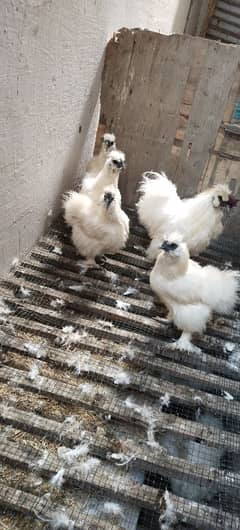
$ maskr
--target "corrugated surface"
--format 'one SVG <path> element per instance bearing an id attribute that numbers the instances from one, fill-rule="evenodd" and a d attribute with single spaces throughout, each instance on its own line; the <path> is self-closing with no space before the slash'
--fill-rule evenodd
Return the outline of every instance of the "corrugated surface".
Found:
<path id="1" fill-rule="evenodd" d="M 209 24 L 207 32 L 206 37 L 228 43 L 240 44 L 240 0 L 218 0 L 212 16 L 209 21 Z"/>

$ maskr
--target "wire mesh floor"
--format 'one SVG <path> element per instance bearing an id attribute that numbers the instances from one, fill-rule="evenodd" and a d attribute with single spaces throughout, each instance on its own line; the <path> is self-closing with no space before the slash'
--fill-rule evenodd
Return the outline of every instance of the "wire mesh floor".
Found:
<path id="1" fill-rule="evenodd" d="M 85 270 L 80 265 L 70 241 L 68 230 L 60 221 L 53 226 L 22 262 L 16 263 L 11 273 L 0 282 L 0 340 L 1 344 L 0 389 L 0 456 L 1 460 L 0 491 L 0 527 L 6 529 L 37 529 L 50 528 L 146 530 L 163 529 L 236 530 L 240 528 L 240 389 L 239 306 L 229 318 L 215 316 L 204 335 L 195 341 L 202 349 L 202 354 L 191 354 L 171 349 L 170 344 L 178 335 L 177 330 L 164 321 L 165 309 L 153 297 L 148 281 L 150 266 L 143 253 L 148 241 L 143 229 L 137 223 L 135 214 L 131 209 L 131 234 L 127 248 L 117 255 L 108 257 L 102 268 Z M 199 258 L 200 263 L 212 263 L 222 267 L 239 265 L 240 255 L 237 244 L 221 239 Z"/>

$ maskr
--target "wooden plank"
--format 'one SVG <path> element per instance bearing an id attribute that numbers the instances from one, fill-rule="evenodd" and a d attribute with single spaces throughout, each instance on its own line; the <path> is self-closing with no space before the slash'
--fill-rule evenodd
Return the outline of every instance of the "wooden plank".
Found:
<path id="1" fill-rule="evenodd" d="M 144 375 L 143 378 L 133 371 L 129 372 L 129 378 L 130 382 L 127 388 L 133 388 L 151 395 L 155 396 L 159 380 L 164 396 L 164 383 L 160 376 L 162 375 L 181 383 L 185 383 L 187 387 L 208 390 L 213 393 L 226 391 L 239 400 L 240 392 L 240 382 L 229 379 L 212 374 L 208 374 L 192 368 L 181 366 L 181 372 L 179 372 L 179 365 L 165 360 L 157 359 L 152 359 L 138 351 L 130 363 L 131 367 L 138 367 L 148 369 L 148 376 Z M 104 357 L 106 354 L 105 348 L 102 348 L 101 353 L 103 360 L 99 361 L 89 349 L 89 342 L 87 338 L 86 349 L 83 351 L 81 346 L 81 354 L 79 358 L 83 365 L 81 372 L 82 376 L 85 373 L 98 382 L 100 376 L 101 381 L 114 384 L 116 378 L 120 367 L 111 361 L 105 362 Z M 80 353 L 69 353 L 67 359 L 65 349 L 46 347 L 46 359 L 55 364 L 65 367 L 71 366 L 72 359 Z M 5 339 L 1 335 L 0 342 L 6 351 L 14 349 L 29 356 L 29 353 L 24 341 L 9 336 Z M 118 360 L 122 358 L 123 353 L 119 349 L 114 357 Z M 159 379 L 151 378 L 150 373 L 154 375 L 159 374 Z M 172 385 L 170 381 L 168 388 L 168 392 L 170 395 Z M 203 404 L 201 392 L 196 393 Z M 172 389 L 176 390 L 175 385 Z"/>
<path id="2" fill-rule="evenodd" d="M 157 512 L 159 508 L 159 491 L 149 486 L 139 484 L 139 483 L 128 478 L 125 473 L 117 469 L 113 465 L 110 472 L 100 460 L 99 464 L 94 471 L 87 473 L 79 470 L 73 467 L 65 468 L 64 478 L 67 484 L 79 487 L 88 487 L 95 490 L 100 490 L 105 493 L 123 501 L 132 502 L 138 506 L 147 508 Z M 37 461 L 41 458 L 42 454 L 30 446 L 24 446 L 20 447 L 17 443 L 13 443 L 8 440 L 5 442 L 0 440 L 0 458 L 12 465 L 17 465 L 21 467 L 28 468 L 35 465 Z M 53 455 L 48 455 L 43 463 L 38 469 L 39 474 L 50 478 L 59 471 L 61 465 L 57 457 Z"/>
<path id="3" fill-rule="evenodd" d="M 152 318 L 160 316 L 165 313 L 164 306 L 154 305 L 151 299 L 142 301 L 143 299 L 138 300 L 135 295 L 127 297 L 120 294 L 119 289 L 117 295 L 115 292 L 107 291 L 104 285 L 99 289 L 95 288 L 91 286 L 91 291 L 89 291 L 89 285 L 82 284 L 78 282 L 77 284 L 81 290 L 78 294 L 79 297 L 84 299 L 101 300 L 101 302 L 111 306 L 116 305 L 118 301 L 129 304 L 130 306 L 129 311 L 140 315 L 147 316 Z M 19 279 L 19 283 L 12 280 L 14 279 L 1 281 L 1 285 L 13 289 L 19 285 L 20 286 L 21 280 L 27 281 L 33 286 L 45 284 L 48 287 L 53 288 L 56 292 L 56 297 L 58 291 L 60 291 L 59 295 L 64 302 L 65 298 L 62 297 L 62 293 L 68 293 L 72 294 L 74 292 L 71 287 L 72 284 L 66 274 L 65 277 L 66 279 L 64 283 L 52 278 L 52 275 L 50 275 L 44 271 L 39 274 L 36 270 L 27 271 L 27 273 L 23 267 L 18 267 L 18 271 L 15 273 L 15 277 Z M 240 338 L 239 326 L 232 322 L 232 319 L 238 318 L 239 314 L 235 311 L 229 318 L 221 318 L 221 327 L 217 326 L 212 320 L 208 327 L 208 331 L 212 334 L 222 337 L 229 337 L 234 329 L 235 341 Z M 96 286 L 100 286 L 98 282 Z M 126 291 L 122 290 L 122 294 Z"/>
<path id="4" fill-rule="evenodd" d="M 238 530 L 240 526 L 240 519 L 236 516 L 222 510 L 217 510 L 209 506 L 203 505 L 198 504 L 194 502 L 191 503 L 191 508 L 189 512 L 184 499 L 181 499 L 181 503 L 179 503 L 179 499 L 172 494 L 171 499 L 175 508 L 176 506 L 176 515 L 178 520 L 182 522 L 185 527 L 185 515 L 187 510 L 187 517 L 188 523 L 193 525 L 197 525 L 196 528 L 199 527 L 199 523 L 201 520 L 201 530 Z"/>
<path id="5" fill-rule="evenodd" d="M 119 385 L 130 391 L 135 390 L 146 395 L 159 399 L 167 394 L 170 396 L 171 402 L 180 407 L 195 407 L 197 403 L 193 400 L 197 396 L 199 401 L 205 410 L 221 415 L 222 414 L 236 419 L 240 418 L 240 404 L 232 401 L 228 402 L 221 397 L 198 390 L 196 394 L 196 389 L 178 384 L 174 384 L 161 378 L 157 378 L 144 374 L 138 374 L 132 370 L 128 372 L 124 369 L 124 373 L 128 379 L 128 383 L 123 383 Z M 66 361 L 66 353 L 48 348 L 46 357 L 55 364 L 64 367 L 71 367 L 72 362 L 78 358 L 80 363 L 81 376 L 87 375 L 91 380 L 108 384 L 115 385 L 120 368 L 109 362 L 106 364 L 91 357 L 89 354 L 81 352 L 81 354 L 77 353 L 69 354 Z M 23 345 L 21 350 L 27 354 L 27 348 Z"/>
<path id="6" fill-rule="evenodd" d="M 54 513 L 58 510 L 62 510 L 63 506 L 62 504 L 57 506 L 44 496 L 40 497 L 19 489 L 17 489 L 7 486 L 2 482 L 0 482 L 0 505 L 5 508 L 28 515 L 39 520 L 45 521 L 51 521 Z M 87 513 L 83 513 L 77 508 L 70 509 L 69 513 L 67 509 L 65 514 L 69 514 L 69 519 L 74 521 L 74 530 L 83 530 L 83 528 L 88 528 L 88 530 L 124 530 L 124 527 L 118 525 L 122 523 L 115 524 L 112 520 L 110 523 L 102 521 L 99 515 L 97 518 Z"/>
<path id="7" fill-rule="evenodd" d="M 49 309 L 46 315 L 44 309 L 38 308 L 38 312 L 41 311 L 46 323 L 53 322 L 59 322 L 58 326 L 65 325 L 66 317 L 71 325 L 75 322 L 80 324 L 80 314 L 84 319 L 94 316 L 100 319 L 107 319 L 127 329 L 132 331 L 132 339 L 143 334 L 149 335 L 154 338 L 162 338 L 173 339 L 175 335 L 174 330 L 167 324 L 142 315 L 131 313 L 131 306 L 125 311 L 112 306 L 107 306 L 100 303 L 88 299 L 84 299 L 84 303 L 77 295 L 62 292 L 61 298 L 66 301 L 68 310 L 75 310 L 70 315 L 65 312 L 54 311 Z M 214 337 L 202 335 L 198 340 L 199 345 L 208 351 L 214 350 L 219 352 L 220 356 L 224 351 L 224 343 L 222 339 L 238 342 L 239 336 L 236 327 L 229 326 L 226 319 L 226 325 L 223 320 L 220 327 L 215 324 L 212 333 Z M 44 293 L 41 288 L 37 289 L 37 286 L 31 282 L 25 282 L 26 286 L 31 290 L 31 297 L 24 300 L 23 311 L 29 310 L 36 314 L 35 305 L 39 306 L 39 300 L 44 307 L 49 307 L 49 300 L 59 298 L 59 293 L 53 289 L 45 287 Z M 6 290 L 3 280 L 0 284 L 0 291 L 7 300 L 20 310 L 21 305 L 21 301 Z M 219 336 L 219 340 L 214 336 L 217 332 Z"/>
<path id="8" fill-rule="evenodd" d="M 227 376 L 238 381 L 239 377 L 235 370 L 232 370 L 226 361 L 207 354 L 200 356 L 196 354 L 171 349 L 157 341 L 151 340 L 150 346 L 143 341 L 138 340 L 138 344 L 133 344 L 134 356 L 129 363 L 141 367 L 147 368 L 149 372 L 156 373 L 160 372 L 169 376 L 171 372 L 168 360 L 174 361 L 174 366 L 181 364 L 181 371 L 178 370 L 178 377 L 184 380 L 185 376 L 189 378 L 189 373 L 185 371 L 185 367 L 193 369 L 193 373 L 191 372 L 192 381 L 196 380 L 192 373 L 202 374 L 200 378 L 197 377 L 197 382 L 201 383 L 203 389 L 206 381 L 204 372 L 212 372 L 216 374 L 224 375 L 222 389 L 228 390 Z M 95 337 L 98 338 L 96 333 L 92 336 L 88 334 L 87 346 L 83 341 L 79 344 L 83 350 L 87 349 L 93 353 L 97 353 L 102 356 L 107 356 L 119 358 L 121 355 L 128 363 L 128 358 L 126 355 L 126 346 L 129 342 L 129 334 L 121 330 L 110 327 L 102 341 L 96 341 Z M 28 333 L 34 333 L 38 336 L 45 337 L 49 340 L 54 343 L 57 335 L 54 327 L 30 320 L 27 315 L 26 319 L 16 316 L 11 316 L 11 322 L 16 330 L 22 330 Z M 10 345 L 10 337 L 1 334 L 1 344 L 6 346 Z M 88 332 L 92 329 L 90 325 Z M 96 331 L 97 322 L 94 328 Z M 163 361 L 167 358 L 167 362 Z M 198 369 L 195 373 L 195 368 Z"/>
<path id="9" fill-rule="evenodd" d="M 130 265 L 126 268 L 126 265 L 114 260 L 114 259 L 109 257 L 105 265 L 104 270 L 100 270 L 98 274 L 97 269 L 94 269 L 94 274 L 96 278 L 99 277 L 100 272 L 102 279 L 105 271 L 113 272 L 120 275 L 121 277 L 124 276 L 133 280 L 136 278 L 141 282 L 148 284 L 148 276 L 146 272 L 141 269 L 141 271 L 138 267 Z M 61 255 L 61 259 L 54 257 L 45 249 L 37 247 L 33 249 L 31 256 L 41 259 L 40 255 L 44 256 L 44 251 L 46 256 L 47 254 L 49 263 L 54 263 L 54 265 L 59 267 L 63 266 L 67 269 L 80 273 L 80 266 L 76 263 L 70 258 Z M 93 271 L 84 273 L 88 276 L 93 275 Z"/>
<path id="10" fill-rule="evenodd" d="M 235 452 L 239 452 L 239 436 L 230 432 L 223 431 L 212 427 L 207 427 L 191 421 L 177 417 L 177 416 L 159 411 L 159 406 L 149 405 L 149 414 L 143 416 L 141 406 L 134 408 L 129 406 L 114 392 L 106 391 L 99 386 L 97 390 L 97 400 L 94 394 L 90 396 L 82 393 L 77 386 L 57 381 L 43 376 L 38 376 L 34 381 L 30 380 L 22 370 L 6 367 L 0 367 L 0 380 L 4 383 L 21 386 L 27 390 L 43 394 L 63 403 L 69 403 L 78 404 L 88 409 L 95 409 L 98 413 L 110 415 L 114 419 L 127 423 L 135 424 L 148 430 L 149 425 L 148 421 L 149 415 L 154 423 L 154 429 L 156 433 L 167 432 L 193 440 L 197 439 L 210 446 L 216 447 L 229 448 L 232 446 L 231 450 Z"/>
<path id="11" fill-rule="evenodd" d="M 185 195 L 190 196 L 196 192 L 199 178 L 204 168 L 209 155 L 209 151 L 215 142 L 215 138 L 221 122 L 228 96 L 238 64 L 238 49 L 224 46 L 208 41 L 208 51 L 201 79 L 196 92 L 187 129 L 185 133 L 184 142 L 175 175 L 176 182 L 181 182 L 181 192 Z M 219 75 L 220 71 L 226 81 L 219 92 Z M 218 97 L 216 97 L 216 90 L 218 90 Z"/>
<path id="12" fill-rule="evenodd" d="M 34 299 L 34 291 L 33 289 L 31 299 L 19 300 L 14 296 L 0 287 L 0 291 L 5 301 L 9 303 L 18 316 L 41 322 L 46 325 L 50 324 L 60 329 L 67 324 L 73 326 L 82 327 L 91 334 L 101 339 L 111 337 L 119 343 L 119 336 L 124 340 L 135 341 L 138 346 L 139 342 L 146 345 L 146 339 L 145 334 L 150 335 L 148 347 L 159 354 L 172 358 L 190 360 L 191 355 L 184 352 L 174 352 L 168 351 L 165 355 L 165 348 L 167 351 L 168 346 L 163 344 L 159 346 L 157 339 L 166 338 L 172 338 L 174 332 L 170 327 L 157 321 L 149 321 L 147 327 L 139 329 L 138 323 L 136 326 L 127 324 L 126 330 L 122 329 L 124 324 L 121 320 L 121 312 L 119 312 L 120 321 L 116 320 L 114 314 L 104 314 L 101 310 L 98 315 L 94 314 L 100 320 L 93 320 L 89 322 L 92 314 L 87 311 L 80 316 L 78 312 L 82 313 L 83 308 L 77 305 L 77 312 L 72 312 L 69 314 L 50 309 L 46 312 L 45 308 L 40 306 L 38 298 Z M 225 355 L 224 350 L 225 343 L 218 339 L 210 337 L 203 337 L 198 341 L 199 345 L 211 352 L 212 351 L 217 352 L 219 356 Z M 215 361 L 210 361 L 210 357 L 202 352 L 200 363 L 197 359 L 197 366 L 215 366 L 214 371 L 222 373 L 222 369 L 227 366 L 219 363 L 219 369 L 217 369 Z M 122 327 L 116 331 L 112 332 L 103 328 L 101 321 L 104 317 L 117 325 Z M 41 304 L 44 304 L 44 297 L 39 293 Z M 46 302 L 46 307 L 50 307 L 48 298 Z M 84 337 L 81 343 L 85 343 Z M 131 315 L 129 312 L 129 319 Z"/>
<path id="13" fill-rule="evenodd" d="M 240 475 L 230 472 L 226 474 L 225 471 L 209 468 L 206 461 L 206 465 L 200 465 L 192 464 L 185 460 L 174 457 L 169 457 L 166 450 L 160 446 L 153 450 L 146 445 L 142 448 L 137 438 L 131 441 L 131 455 L 126 454 L 126 462 L 132 454 L 134 457 L 131 462 L 131 467 L 144 471 L 148 471 L 158 473 L 168 478 L 173 478 L 200 483 L 203 487 L 215 485 L 219 488 L 223 488 L 233 494 L 237 494 L 240 481 Z M 26 431 L 32 432 L 54 440 L 58 443 L 61 438 L 61 444 L 70 447 L 74 444 L 79 444 L 79 435 L 70 429 L 66 432 L 63 424 L 38 415 L 3 405 L 0 404 L 0 421 L 17 427 Z M 109 456 L 116 453 L 116 449 L 113 443 L 105 436 L 94 435 L 90 432 L 86 432 L 82 442 L 87 442 L 89 445 L 89 454 L 110 461 L 114 464 L 114 459 Z"/>
<path id="14" fill-rule="evenodd" d="M 127 154 L 130 179 L 122 178 L 121 184 L 124 200 L 127 204 L 134 200 L 138 180 L 143 170 L 149 169 L 149 157 L 154 168 L 159 169 L 165 167 L 165 159 L 170 158 L 172 142 L 176 130 L 180 105 L 191 58 L 191 49 L 186 39 L 180 35 L 175 35 L 168 38 L 164 36 L 147 31 L 136 30 L 130 31 L 123 29 L 119 34 L 117 43 L 112 39 L 108 45 L 103 76 L 101 100 L 102 105 L 100 123 L 107 123 L 107 127 L 112 127 L 116 133 L 122 148 Z M 119 67 L 122 71 L 122 63 L 126 63 L 126 55 L 130 55 L 128 66 L 124 71 L 124 77 L 118 75 Z M 141 110 L 136 123 L 136 101 L 138 101 Z M 179 60 L 172 69 L 173 61 L 180 48 Z M 178 90 L 170 90 L 178 84 Z M 119 113 L 114 113 L 117 105 Z M 146 100 L 146 90 L 149 96 Z M 146 125 L 151 122 L 151 128 Z M 131 41 L 127 47 L 125 43 Z M 141 151 L 141 157 L 137 156 Z M 192 47 L 196 46 L 193 41 Z M 167 92 L 169 98 L 165 97 Z"/>
<path id="15" fill-rule="evenodd" d="M 176 157 L 177 168 L 173 175 L 179 186 L 180 192 L 190 195 L 196 191 L 199 178 L 205 166 L 223 116 L 229 93 L 238 64 L 238 49 L 233 47 L 225 47 L 221 44 L 186 35 L 165 37 L 151 32 L 139 30 L 131 31 L 124 29 L 108 44 L 104 69 L 101 102 L 102 106 L 100 123 L 115 130 L 120 145 L 127 153 L 130 178 L 122 177 L 121 184 L 124 199 L 127 204 L 134 203 L 137 184 L 142 172 L 150 169 L 171 171 L 175 163 L 172 148 L 177 130 L 182 129 L 181 140 L 183 144 L 182 151 L 178 150 Z M 180 114 L 182 106 L 187 103 L 192 106 L 186 129 L 182 128 Z M 199 73 L 196 72 L 196 61 L 199 61 Z M 221 89 L 216 98 L 216 89 L 220 85 Z M 188 85 L 191 89 L 187 98 L 186 93 Z M 226 83 L 220 83 L 223 75 Z M 200 79 L 196 93 L 196 82 Z M 146 101 L 146 89 L 149 94 Z M 143 112 L 138 114 L 140 106 Z M 117 106 L 119 113 L 114 112 Z M 141 158 L 136 154 L 141 152 Z"/>

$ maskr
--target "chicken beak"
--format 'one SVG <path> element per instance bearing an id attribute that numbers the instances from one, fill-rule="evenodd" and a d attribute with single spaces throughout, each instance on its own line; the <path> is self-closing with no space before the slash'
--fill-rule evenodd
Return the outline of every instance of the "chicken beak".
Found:
<path id="1" fill-rule="evenodd" d="M 112 195 L 109 193 L 107 193 L 104 198 L 104 200 L 106 204 L 106 206 L 107 210 L 111 204 L 112 203 L 114 199 L 113 195 Z"/>
<path id="2" fill-rule="evenodd" d="M 164 241 L 160 247 L 160 249 L 166 251 L 164 252 L 169 252 L 170 248 L 169 250 L 169 243 L 166 241 Z"/>
<path id="3" fill-rule="evenodd" d="M 230 208 L 236 207 L 239 201 L 240 200 L 235 197 L 236 196 L 230 195 L 228 201 L 228 203 L 227 203 Z"/>

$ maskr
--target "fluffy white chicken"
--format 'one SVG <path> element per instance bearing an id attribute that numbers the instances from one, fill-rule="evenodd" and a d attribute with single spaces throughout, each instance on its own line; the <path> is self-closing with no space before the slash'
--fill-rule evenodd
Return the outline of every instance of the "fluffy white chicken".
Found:
<path id="1" fill-rule="evenodd" d="M 110 133 L 105 133 L 102 138 L 102 144 L 99 153 L 93 156 L 91 160 L 88 162 L 86 170 L 88 174 L 92 176 L 93 177 L 97 175 L 101 170 L 106 160 L 107 156 L 112 150 L 116 149 L 116 138 L 114 134 Z"/>
<path id="2" fill-rule="evenodd" d="M 115 253 L 125 246 L 129 232 L 129 220 L 122 208 L 118 196 L 118 190 L 112 185 L 104 188 L 97 201 L 86 194 L 73 191 L 68 194 L 64 200 L 64 216 L 65 220 L 72 228 L 72 240 L 78 252 L 86 259 L 85 263 L 88 265 L 96 265 L 95 258 L 105 253 Z"/>
<path id="3" fill-rule="evenodd" d="M 125 166 L 125 154 L 117 150 L 112 150 L 108 155 L 101 171 L 93 178 L 91 176 L 84 179 L 82 184 L 81 191 L 85 193 L 90 194 L 95 197 L 98 197 L 102 190 L 107 186 L 113 184 L 117 190 L 118 190 L 118 186 L 119 176 L 121 171 Z M 121 196 L 119 190 L 118 193 L 118 199 L 121 200 Z"/>
<path id="4" fill-rule="evenodd" d="M 202 267 L 197 263 L 189 258 L 189 252 L 186 243 L 182 241 L 182 237 L 178 234 L 171 234 L 169 238 L 162 243 L 158 257 L 150 275 L 150 283 L 153 290 L 166 306 L 169 311 L 169 317 L 182 332 L 181 336 L 174 346 L 180 349 L 199 352 L 199 348 L 196 348 L 191 342 L 191 335 L 194 333 L 202 333 L 213 311 L 222 314 L 227 314 L 231 312 L 237 299 L 237 292 L 239 280 L 239 273 L 232 270 L 226 270 L 222 271 L 215 267 L 210 265 Z"/>
<path id="5" fill-rule="evenodd" d="M 157 257 L 159 249 L 159 243 L 165 235 L 177 230 L 184 238 L 189 248 L 190 254 L 195 255 L 206 249 L 212 239 L 216 238 L 223 232 L 223 221 L 224 211 L 237 205 L 238 200 L 232 196 L 230 190 L 227 185 L 219 184 L 198 194 L 192 198 L 188 199 L 180 199 L 176 187 L 167 177 L 164 173 L 147 172 L 143 174 L 143 180 L 140 186 L 140 190 L 141 196 L 137 206 L 138 213 L 140 221 L 146 229 L 152 241 L 147 252 L 148 258 L 153 261 Z"/>

